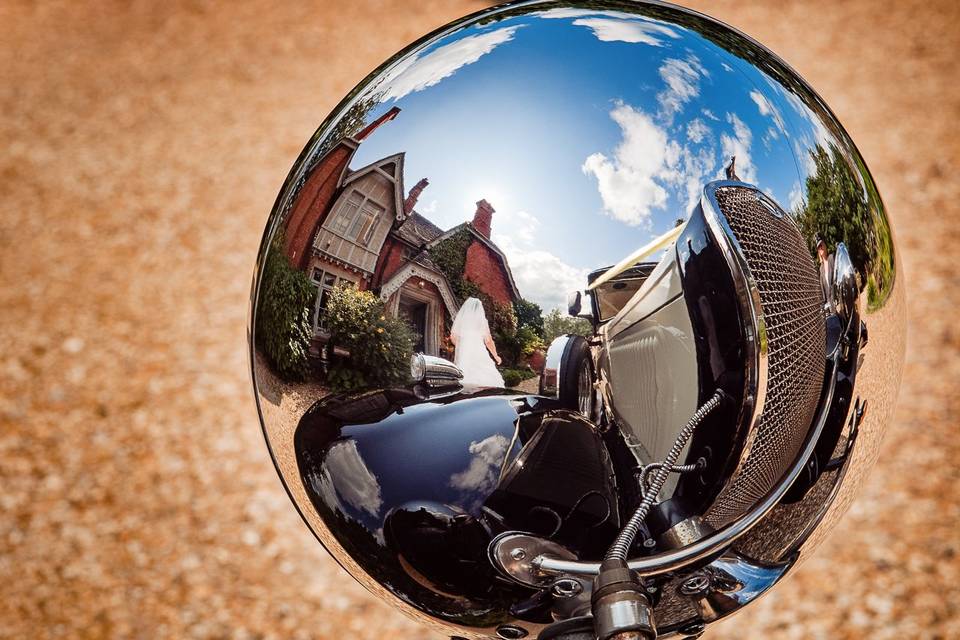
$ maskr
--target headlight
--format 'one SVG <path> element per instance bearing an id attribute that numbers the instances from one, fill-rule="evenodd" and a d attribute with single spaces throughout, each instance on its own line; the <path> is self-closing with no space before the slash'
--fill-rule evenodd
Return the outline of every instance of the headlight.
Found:
<path id="1" fill-rule="evenodd" d="M 412 356 L 410 362 L 410 372 L 412 380 L 417 383 L 421 382 L 424 380 L 426 372 L 426 367 L 424 355 L 419 353 Z"/>

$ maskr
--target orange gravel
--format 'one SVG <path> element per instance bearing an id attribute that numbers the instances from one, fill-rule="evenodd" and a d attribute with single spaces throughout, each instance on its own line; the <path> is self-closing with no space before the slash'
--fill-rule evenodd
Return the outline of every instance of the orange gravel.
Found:
<path id="1" fill-rule="evenodd" d="M 344 93 L 378 63 L 418 35 L 481 5 L 474 2 L 222 3 L 5 3 L 0 6 L 0 374 L 0 637 L 161 638 L 419 638 L 432 636 L 367 595 L 323 552 L 289 504 L 263 445 L 246 376 L 245 321 L 250 273 L 265 217 L 290 166 L 311 132 Z M 892 216 L 909 283 L 909 351 L 897 417 L 859 501 L 815 556 L 765 600 L 707 634 L 713 638 L 960 638 L 960 470 L 960 331 L 955 316 L 958 305 L 960 122 L 960 4 L 953 2 L 769 2 L 728 0 L 695 5 L 765 42 L 799 70 L 837 111 L 871 166 Z"/>

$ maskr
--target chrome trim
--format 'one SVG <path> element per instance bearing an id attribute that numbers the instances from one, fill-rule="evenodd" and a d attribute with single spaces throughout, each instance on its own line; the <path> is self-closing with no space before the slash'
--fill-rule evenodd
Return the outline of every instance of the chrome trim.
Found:
<path id="1" fill-rule="evenodd" d="M 593 419 L 593 409 L 595 402 L 594 384 L 592 364 L 587 357 L 581 363 L 577 373 L 577 385 L 578 395 L 577 399 L 578 409 L 583 416 L 589 419 Z"/>
<path id="2" fill-rule="evenodd" d="M 726 187 L 757 189 L 752 185 L 738 181 L 722 180 L 706 184 L 701 198 L 701 206 L 708 225 L 724 255 L 732 274 L 743 317 L 750 320 L 744 323 L 745 330 L 755 334 L 746 336 L 747 362 L 743 406 L 738 421 L 738 425 L 745 425 L 746 437 L 736 468 L 741 468 L 752 451 L 759 421 L 763 411 L 766 395 L 768 372 L 768 361 L 766 331 L 759 289 L 750 271 L 743 251 L 719 206 L 716 196 L 717 189 Z M 732 475 L 718 493 L 718 496 L 729 486 L 736 474 Z M 748 366 L 752 360 L 754 367 Z"/>
<path id="3" fill-rule="evenodd" d="M 554 339 L 548 349 L 546 356 L 545 363 L 541 379 L 540 394 L 554 398 L 559 398 L 559 385 L 563 355 L 567 346 L 575 336 L 572 335 L 563 335 Z"/>
<path id="4" fill-rule="evenodd" d="M 645 576 L 663 574 L 708 558 L 722 551 L 746 533 L 775 507 L 805 467 L 808 460 L 814 452 L 827 418 L 832 401 L 834 385 L 827 385 L 813 428 L 809 431 L 803 448 L 791 467 L 778 484 L 752 511 L 718 530 L 713 534 L 684 548 L 643 558 L 628 561 L 629 568 Z M 561 561 L 542 556 L 533 560 L 533 564 L 543 573 L 586 575 L 595 575 L 599 574 L 600 562 L 575 562 Z M 830 362 L 831 367 L 828 379 L 835 379 L 838 362 L 835 354 Z"/>
<path id="5" fill-rule="evenodd" d="M 844 335 L 850 330 L 850 324 L 856 313 L 856 308 L 859 295 L 859 288 L 857 284 L 856 272 L 845 243 L 839 242 L 836 246 L 834 253 L 833 284 L 830 293 L 832 300 L 828 300 L 827 304 L 833 308 L 842 321 Z"/>
<path id="6" fill-rule="evenodd" d="M 694 575 L 705 578 L 705 589 L 698 593 L 688 595 L 697 607 L 701 619 L 705 622 L 712 622 L 732 614 L 760 597 L 779 582 L 795 563 L 795 556 L 784 562 L 770 564 L 762 563 L 734 552 L 726 552 Z"/>
<path id="7" fill-rule="evenodd" d="M 554 576 L 542 574 L 532 563 L 535 558 L 548 555 L 563 559 L 575 559 L 576 555 L 558 543 L 536 536 L 514 531 L 508 531 L 497 536 L 489 543 L 487 551 L 490 562 L 501 574 L 509 579 L 525 586 L 540 587 L 554 582 Z"/>
<path id="8" fill-rule="evenodd" d="M 453 363 L 446 359 L 421 353 L 412 355 L 412 362 L 418 361 L 423 372 L 418 376 L 413 376 L 413 364 L 410 369 L 415 382 L 427 384 L 429 386 L 446 386 L 459 384 L 463 377 L 463 371 Z"/>

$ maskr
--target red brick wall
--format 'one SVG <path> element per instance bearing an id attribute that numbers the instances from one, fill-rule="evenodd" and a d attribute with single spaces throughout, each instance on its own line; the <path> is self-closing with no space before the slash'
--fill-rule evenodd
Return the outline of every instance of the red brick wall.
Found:
<path id="1" fill-rule="evenodd" d="M 501 304 L 511 304 L 512 298 L 509 283 L 498 255 L 481 242 L 474 240 L 468 248 L 464 276 L 476 284 L 495 301 Z"/>
<path id="2" fill-rule="evenodd" d="M 373 286 L 378 287 L 384 284 L 401 268 L 409 261 L 403 258 L 404 244 L 392 236 L 388 236 L 382 247 L 375 270 Z"/>
<path id="3" fill-rule="evenodd" d="M 342 142 L 329 152 L 325 158 L 316 166 L 299 193 L 296 201 L 287 218 L 285 240 L 285 251 L 292 264 L 296 267 L 302 269 L 306 267 L 309 254 L 309 247 L 317 230 L 327 215 L 338 191 L 340 178 L 345 168 L 353 156 L 353 149 Z"/>

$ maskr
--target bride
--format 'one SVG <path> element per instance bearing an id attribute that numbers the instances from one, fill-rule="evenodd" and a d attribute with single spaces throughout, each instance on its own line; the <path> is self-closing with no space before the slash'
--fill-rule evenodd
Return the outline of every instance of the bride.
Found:
<path id="1" fill-rule="evenodd" d="M 463 384 L 493 387 L 503 387 L 505 382 L 493 362 L 500 364 L 501 360 L 491 337 L 488 324 L 482 304 L 479 299 L 472 297 L 466 300 L 455 317 L 451 331 L 451 340 L 455 347 L 454 363 L 463 371 Z"/>

